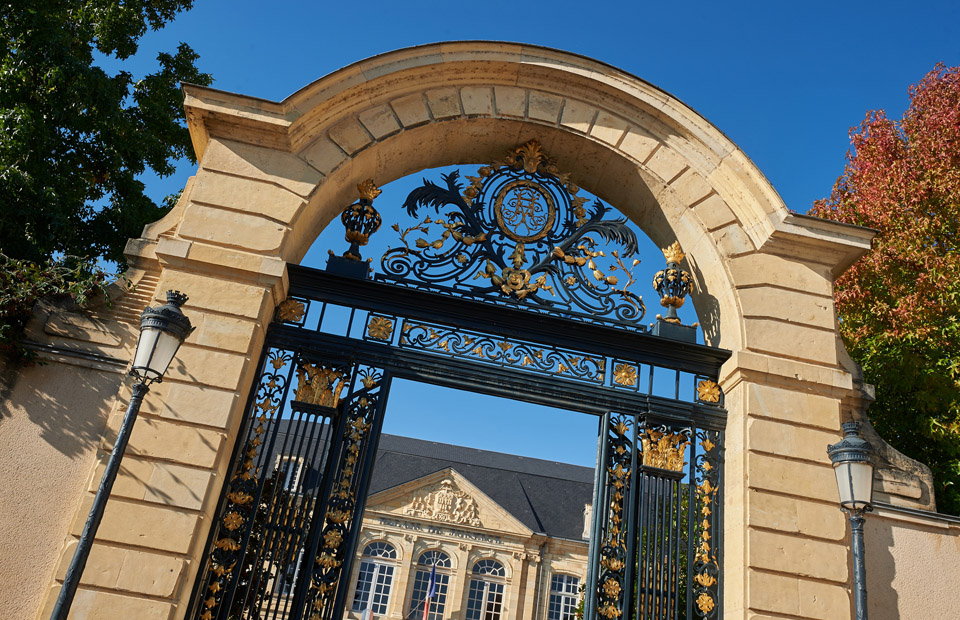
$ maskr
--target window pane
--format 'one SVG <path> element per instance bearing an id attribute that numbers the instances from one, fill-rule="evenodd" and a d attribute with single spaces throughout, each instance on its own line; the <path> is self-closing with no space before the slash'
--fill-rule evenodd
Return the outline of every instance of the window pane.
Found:
<path id="1" fill-rule="evenodd" d="M 466 620 L 480 620 L 483 603 L 484 594 L 487 584 L 481 580 L 477 579 L 473 579 L 470 583 L 469 594 L 466 613 Z"/>
<path id="2" fill-rule="evenodd" d="M 548 620 L 568 620 L 574 617 L 578 601 L 579 578 L 569 575 L 556 574 L 551 577 L 551 592 L 548 605 Z"/>
<path id="3" fill-rule="evenodd" d="M 362 561 L 360 565 L 357 584 L 352 607 L 353 611 L 363 611 L 369 598 L 373 577 L 376 567 L 374 563 L 367 561 Z"/>
<path id="4" fill-rule="evenodd" d="M 430 571 L 416 570 L 411 602 L 411 607 L 407 617 L 416 620 L 423 618 L 423 604 L 429 587 Z M 436 578 L 436 588 L 434 597 L 430 600 L 430 608 L 428 614 L 428 620 L 442 620 L 442 618 L 449 579 L 449 575 L 437 573 Z"/>
<path id="5" fill-rule="evenodd" d="M 502 606 L 503 590 L 503 584 L 495 583 L 488 583 L 487 602 L 484 620 L 499 620 Z"/>
<path id="6" fill-rule="evenodd" d="M 396 559 L 396 551 L 392 545 L 382 541 L 376 541 L 366 546 L 363 553 L 364 556 L 375 557 L 379 557 L 387 559 Z"/>

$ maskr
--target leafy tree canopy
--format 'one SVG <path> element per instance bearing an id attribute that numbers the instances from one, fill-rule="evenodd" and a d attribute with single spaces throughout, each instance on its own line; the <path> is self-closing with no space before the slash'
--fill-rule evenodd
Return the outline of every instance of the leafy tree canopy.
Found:
<path id="1" fill-rule="evenodd" d="M 173 173 L 175 159 L 192 156 L 188 134 L 183 124 L 181 81 L 209 85 L 211 77 L 198 71 L 194 64 L 198 57 L 191 48 L 182 42 L 174 53 L 158 54 L 158 70 L 137 80 L 128 70 L 111 74 L 95 63 L 95 53 L 124 62 L 137 52 L 139 39 L 150 29 L 159 29 L 193 4 L 190 0 L 34 0 L 0 4 L 0 239 L 0 249 L 11 258 L 41 262 L 59 254 L 123 261 L 122 250 L 127 239 L 139 235 L 144 225 L 161 217 L 163 208 L 144 194 L 144 184 L 136 178 L 148 167 L 162 177 Z"/>
<path id="2" fill-rule="evenodd" d="M 852 147 L 843 175 L 838 179 L 830 197 L 815 203 L 811 215 L 879 229 L 873 249 L 837 280 L 835 293 L 841 333 L 850 354 L 863 368 L 866 381 L 876 386 L 877 400 L 868 413 L 877 431 L 898 450 L 932 467 L 939 510 L 960 515 L 960 245 L 960 68 L 938 65 L 910 90 L 910 105 L 900 121 L 891 120 L 881 111 L 870 111 L 862 123 L 851 130 Z"/>

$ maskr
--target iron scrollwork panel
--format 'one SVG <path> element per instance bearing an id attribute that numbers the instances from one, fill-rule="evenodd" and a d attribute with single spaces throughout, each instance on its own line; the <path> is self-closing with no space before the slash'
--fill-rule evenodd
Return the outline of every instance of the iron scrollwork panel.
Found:
<path id="1" fill-rule="evenodd" d="M 350 575 L 381 429 L 386 396 L 390 379 L 374 369 L 364 368 L 357 375 L 358 384 L 342 407 L 341 423 L 333 433 L 337 443 L 331 451 L 330 476 L 324 488 L 325 498 L 322 508 L 315 515 L 306 557 L 313 559 L 304 581 L 299 584 L 294 607 L 295 617 L 313 620 L 327 620 L 343 613 L 347 587 L 344 577 Z"/>
<path id="2" fill-rule="evenodd" d="M 336 593 L 341 571 L 349 571 L 357 524 L 362 512 L 381 423 L 386 381 L 370 369 L 307 359 L 291 351 L 273 348 L 265 351 L 259 378 L 250 399 L 241 436 L 194 593 L 191 617 L 201 620 L 274 617 L 301 618 L 330 617 L 330 595 Z M 341 393 L 349 387 L 348 397 L 341 399 Z"/>
<path id="3" fill-rule="evenodd" d="M 677 620 L 681 618 L 716 618 L 719 612 L 720 572 L 720 484 L 722 432 L 699 429 L 692 425 L 664 424 L 647 415 L 611 413 L 603 420 L 600 472 L 594 505 L 599 507 L 593 531 L 597 551 L 593 553 L 587 601 L 596 616 L 604 620 Z"/>

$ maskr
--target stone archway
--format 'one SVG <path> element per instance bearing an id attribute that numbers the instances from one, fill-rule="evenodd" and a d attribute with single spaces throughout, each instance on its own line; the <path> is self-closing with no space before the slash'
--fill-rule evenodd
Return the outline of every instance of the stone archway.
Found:
<path id="1" fill-rule="evenodd" d="M 426 45 L 385 54 L 334 72 L 278 103 L 196 87 L 186 87 L 186 110 L 200 166 L 175 209 L 127 246 L 133 276 L 159 296 L 170 287 L 189 293 L 188 311 L 199 329 L 179 354 L 180 364 L 155 392 L 153 408 L 136 429 L 126 461 L 133 472 L 141 464 L 171 463 L 188 467 L 190 478 L 160 477 L 151 497 L 134 485 L 119 485 L 114 494 L 127 499 L 108 508 L 96 554 L 116 571 L 91 576 L 77 598 L 94 618 L 116 609 L 136 609 L 141 617 L 181 618 L 241 414 L 267 322 L 286 293 L 285 263 L 299 261 L 322 228 L 353 200 L 356 182 L 370 176 L 382 184 L 430 166 L 489 161 L 510 147 L 536 137 L 581 186 L 623 211 L 662 247 L 678 239 L 698 283 L 694 300 L 709 343 L 735 351 L 722 376 L 728 411 L 725 506 L 725 618 L 747 618 L 766 613 L 808 618 L 846 618 L 850 614 L 845 523 L 835 504 L 835 484 L 824 446 L 838 437 L 843 403 L 857 393 L 836 335 L 832 279 L 869 247 L 870 231 L 791 214 L 768 182 L 737 146 L 685 104 L 644 81 L 602 63 L 564 52 L 515 44 L 466 42 Z"/>

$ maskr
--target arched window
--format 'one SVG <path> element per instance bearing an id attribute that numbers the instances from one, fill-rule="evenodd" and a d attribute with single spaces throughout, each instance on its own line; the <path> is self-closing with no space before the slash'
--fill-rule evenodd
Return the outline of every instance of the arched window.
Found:
<path id="1" fill-rule="evenodd" d="M 502 609 L 505 571 L 503 565 L 496 561 L 487 559 L 478 561 L 473 568 L 466 613 L 466 620 L 499 620 Z"/>
<path id="2" fill-rule="evenodd" d="M 435 570 L 435 587 L 433 596 L 429 602 L 429 607 L 427 620 L 442 620 L 449 581 L 451 564 L 449 556 L 441 551 L 427 551 L 420 555 L 416 569 L 412 594 L 410 611 L 407 617 L 415 620 L 419 620 L 423 618 L 425 600 L 430 587 L 431 572 Z"/>
<path id="3" fill-rule="evenodd" d="M 580 579 L 572 575 L 556 574 L 552 576 L 548 612 L 548 620 L 569 620 L 575 618 L 578 602 L 578 592 L 580 584 Z"/>
<path id="4" fill-rule="evenodd" d="M 387 611 L 397 555 L 394 547 L 384 541 L 378 541 L 368 544 L 363 552 L 352 606 L 352 610 L 361 613 L 368 609 L 375 615 L 386 615 Z"/>

